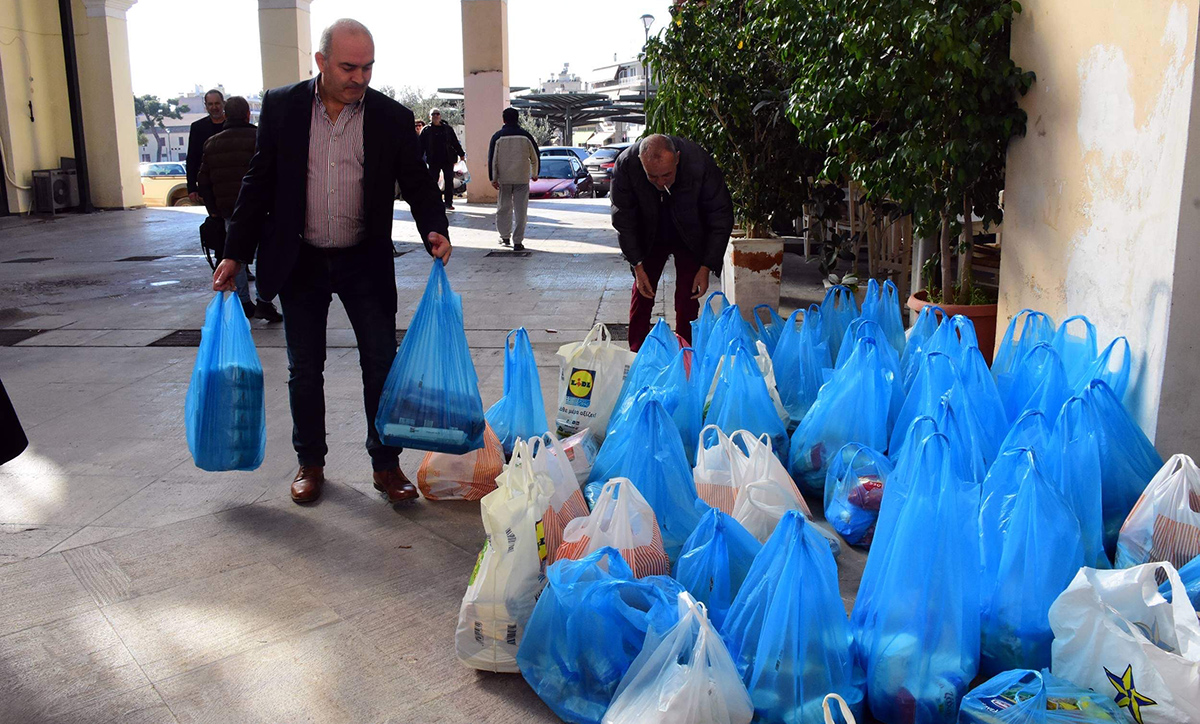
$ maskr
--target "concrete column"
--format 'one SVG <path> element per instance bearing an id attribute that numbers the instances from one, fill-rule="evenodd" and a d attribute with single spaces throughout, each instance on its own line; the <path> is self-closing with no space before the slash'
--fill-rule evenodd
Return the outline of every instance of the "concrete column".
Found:
<path id="1" fill-rule="evenodd" d="M 1200 339 L 1200 255 L 1200 101 L 1196 86 L 1197 40 L 1200 0 L 1134 4 L 1088 2 L 1083 14 L 1078 5 L 1050 0 L 1027 0 L 1013 22 L 1012 57 L 1016 63 L 1037 73 L 1036 83 L 1020 103 L 1028 114 L 1028 134 L 1010 145 L 1006 177 L 1004 226 L 997 333 L 1002 334 L 1008 320 L 1024 307 L 1039 309 L 1059 320 L 1083 313 L 1096 325 L 1102 347 L 1119 334 L 1129 338 L 1134 370 L 1125 403 L 1163 455 L 1179 452 L 1200 456 L 1200 428 L 1195 424 L 1200 392 L 1200 368 L 1195 361 Z"/>
<path id="2" fill-rule="evenodd" d="M 97 208 L 126 208 L 143 205 L 138 167 L 139 160 L 130 65 L 126 12 L 137 0 L 82 0 L 83 18 L 76 7 L 74 14 L 81 101 L 92 202 Z"/>
<path id="3" fill-rule="evenodd" d="M 264 90 L 299 82 L 314 77 L 310 10 L 310 0 L 258 0 L 260 48 Z"/>
<path id="4" fill-rule="evenodd" d="M 463 36 L 465 143 L 472 179 L 467 188 L 468 203 L 496 203 L 497 193 L 491 186 L 486 172 L 488 147 L 491 136 L 502 124 L 501 113 L 509 102 L 507 12 L 507 0 L 462 0 L 462 30 Z"/>

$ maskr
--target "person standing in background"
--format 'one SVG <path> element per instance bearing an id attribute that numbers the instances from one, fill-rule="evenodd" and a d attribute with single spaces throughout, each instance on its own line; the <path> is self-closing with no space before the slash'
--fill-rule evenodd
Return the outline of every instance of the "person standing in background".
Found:
<path id="1" fill-rule="evenodd" d="M 197 177 L 197 187 L 210 215 L 223 219 L 227 232 L 243 178 L 248 170 L 255 151 L 257 129 L 250 121 L 250 105 L 242 96 L 232 96 L 225 103 L 226 120 L 223 131 L 208 139 L 203 148 L 203 157 Z M 272 323 L 279 323 L 283 319 L 272 303 L 259 297 L 252 303 L 247 270 L 243 268 L 235 278 L 237 293 L 248 318 L 258 317 Z"/>
<path id="2" fill-rule="evenodd" d="M 205 108 L 209 115 L 192 123 L 190 127 L 187 156 L 185 161 L 186 169 L 186 183 L 190 201 L 196 205 L 203 202 L 197 186 L 197 176 L 201 164 L 205 143 L 210 138 L 223 130 L 226 119 L 225 108 L 225 100 L 220 90 L 212 89 L 205 94 Z"/>
<path id="3" fill-rule="evenodd" d="M 508 246 L 511 242 L 515 252 L 524 250 L 523 241 L 526 225 L 530 180 L 537 181 L 541 169 L 537 143 L 530 133 L 519 126 L 519 114 L 515 108 L 509 107 L 502 112 L 503 127 L 492 136 L 489 147 L 488 160 L 489 179 L 493 187 L 499 191 L 496 223 L 501 245 Z"/>
<path id="4" fill-rule="evenodd" d="M 415 131 L 419 137 L 425 126 L 425 122 L 418 118 L 415 122 Z"/>
<path id="5" fill-rule="evenodd" d="M 425 160 L 431 176 L 436 184 L 440 173 L 443 179 L 443 192 L 445 209 L 454 210 L 453 202 L 454 188 L 454 166 L 457 161 L 465 158 L 465 153 L 453 129 L 442 121 L 440 109 L 435 108 L 430 111 L 431 123 L 422 130 L 419 137 Z"/>

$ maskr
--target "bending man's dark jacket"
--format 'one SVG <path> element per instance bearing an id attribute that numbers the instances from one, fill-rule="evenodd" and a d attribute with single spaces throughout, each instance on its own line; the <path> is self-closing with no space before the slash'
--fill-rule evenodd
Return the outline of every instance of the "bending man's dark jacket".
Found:
<path id="1" fill-rule="evenodd" d="M 197 178 L 207 140 L 221 132 L 225 126 L 225 122 L 218 124 L 212 122 L 211 117 L 207 116 L 196 121 L 191 124 L 189 134 L 188 151 L 185 161 L 187 189 L 189 193 L 198 192 Z"/>
<path id="2" fill-rule="evenodd" d="M 424 159 L 430 168 L 440 168 L 456 163 L 458 159 L 465 156 L 465 152 L 452 128 L 447 123 L 443 122 L 438 125 L 430 124 L 425 126 L 419 137 Z"/>
<path id="3" fill-rule="evenodd" d="M 719 273 L 734 224 L 732 201 L 721 172 L 711 155 L 698 144 L 676 136 L 670 136 L 680 155 L 675 183 L 669 188 L 673 223 L 683 244 L 711 271 Z M 619 154 L 614 166 L 610 192 L 612 225 L 618 233 L 620 247 L 625 258 L 633 266 L 639 265 L 658 242 L 660 193 L 647 178 L 640 159 L 640 140 Z"/>
<path id="4" fill-rule="evenodd" d="M 535 139 L 528 131 L 521 127 L 517 123 L 511 124 L 505 123 L 500 130 L 495 133 L 490 140 L 488 154 L 488 166 L 489 180 L 495 180 L 495 176 L 493 170 L 493 160 L 496 142 L 499 138 L 514 135 L 522 135 L 528 139 L 533 146 L 536 155 L 540 154 L 540 149 Z M 534 169 L 534 176 L 540 171 L 540 167 Z"/>
<path id="5" fill-rule="evenodd" d="M 255 154 L 242 183 L 226 240 L 225 256 L 248 264 L 257 257 L 256 273 L 259 295 L 268 300 L 279 294 L 291 273 L 300 249 L 305 225 L 309 138 L 316 78 L 300 83 L 270 90 L 263 98 Z M 397 182 L 411 210 L 423 243 L 430 252 L 428 234 L 435 231 L 449 238 L 448 225 L 441 195 L 422 162 L 411 110 L 369 87 L 363 100 L 364 186 L 364 245 L 373 262 L 370 267 L 389 280 L 386 286 L 395 291 L 392 237 L 393 207 Z"/>
<path id="6" fill-rule="evenodd" d="M 203 146 L 203 157 L 197 177 L 197 187 L 210 214 L 226 220 L 232 217 L 243 179 L 249 169 L 251 160 L 255 152 L 257 132 L 256 126 L 246 121 L 230 120 L 226 121 L 225 130 L 210 138 Z"/>

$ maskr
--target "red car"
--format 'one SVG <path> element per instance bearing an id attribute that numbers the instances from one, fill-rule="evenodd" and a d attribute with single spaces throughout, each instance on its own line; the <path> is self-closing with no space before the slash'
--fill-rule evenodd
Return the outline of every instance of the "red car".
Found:
<path id="1" fill-rule="evenodd" d="M 556 198 L 574 198 L 591 193 L 592 181 L 587 171 L 575 156 L 563 156 L 561 157 L 540 157 L 540 173 L 538 181 L 532 181 L 530 185 L 530 199 Z"/>

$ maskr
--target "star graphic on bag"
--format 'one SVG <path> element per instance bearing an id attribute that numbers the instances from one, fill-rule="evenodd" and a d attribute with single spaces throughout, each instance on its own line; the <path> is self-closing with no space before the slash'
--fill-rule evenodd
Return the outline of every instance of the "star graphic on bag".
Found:
<path id="1" fill-rule="evenodd" d="M 1123 675 L 1119 677 L 1105 668 L 1105 672 L 1110 682 L 1118 692 L 1113 701 L 1119 706 L 1127 709 L 1137 724 L 1143 724 L 1141 708 L 1158 705 L 1156 701 L 1138 692 L 1133 679 L 1132 665 L 1129 665 Z"/>

